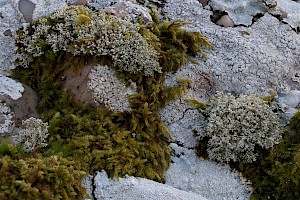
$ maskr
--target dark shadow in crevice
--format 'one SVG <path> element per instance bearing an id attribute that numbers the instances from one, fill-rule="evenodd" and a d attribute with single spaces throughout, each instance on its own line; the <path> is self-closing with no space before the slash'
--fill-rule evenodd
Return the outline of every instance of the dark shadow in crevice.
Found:
<path id="1" fill-rule="evenodd" d="M 213 11 L 213 13 L 210 17 L 211 21 L 216 24 L 219 19 L 224 15 L 227 15 L 228 13 L 224 11 L 216 10 L 217 11 Z"/>
<path id="2" fill-rule="evenodd" d="M 249 26 L 251 26 L 256 22 L 262 17 L 265 15 L 263 13 L 259 13 L 255 15 L 254 15 L 252 20 L 252 24 Z"/>

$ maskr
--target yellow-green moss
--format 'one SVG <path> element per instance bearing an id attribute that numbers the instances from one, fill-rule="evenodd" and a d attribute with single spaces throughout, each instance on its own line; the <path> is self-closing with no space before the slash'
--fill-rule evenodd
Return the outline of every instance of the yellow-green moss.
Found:
<path id="1" fill-rule="evenodd" d="M 192 105 L 195 109 L 199 110 L 203 110 L 207 108 L 209 105 L 205 103 L 197 101 L 196 99 L 185 99 L 186 102 Z"/>
<path id="2" fill-rule="evenodd" d="M 39 154 L 35 154 L 31 156 L 21 157 L 16 155 L 12 146 L 10 146 L 11 150 L 10 155 L 0 156 L 0 200 L 25 200 L 29 199 L 40 200 L 45 200 L 74 199 L 74 200 L 83 199 L 84 195 L 88 196 L 81 182 L 82 178 L 87 174 L 85 172 L 80 170 L 80 164 L 57 156 L 43 157 Z"/>

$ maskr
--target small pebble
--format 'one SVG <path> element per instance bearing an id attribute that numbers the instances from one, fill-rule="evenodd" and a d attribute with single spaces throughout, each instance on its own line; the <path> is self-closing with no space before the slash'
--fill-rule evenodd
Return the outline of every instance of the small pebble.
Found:
<path id="1" fill-rule="evenodd" d="M 10 29 L 7 30 L 2 33 L 6 36 L 8 36 L 12 37 L 12 33 Z"/>
<path id="2" fill-rule="evenodd" d="M 234 25 L 234 24 L 231 18 L 227 15 L 223 15 L 216 23 L 218 25 L 226 27 L 233 27 Z"/>

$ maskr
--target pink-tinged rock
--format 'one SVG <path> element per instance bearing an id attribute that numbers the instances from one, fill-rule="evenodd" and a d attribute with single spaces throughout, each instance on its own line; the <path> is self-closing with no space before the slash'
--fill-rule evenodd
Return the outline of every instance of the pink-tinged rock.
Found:
<path id="1" fill-rule="evenodd" d="M 226 27 L 233 27 L 234 25 L 234 23 L 231 18 L 227 15 L 223 15 L 216 23 L 218 25 Z"/>

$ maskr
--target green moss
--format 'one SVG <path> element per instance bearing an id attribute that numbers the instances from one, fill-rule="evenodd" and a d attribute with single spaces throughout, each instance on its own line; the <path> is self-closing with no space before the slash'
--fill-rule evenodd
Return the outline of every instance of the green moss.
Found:
<path id="1" fill-rule="evenodd" d="M 185 99 L 186 102 L 191 104 L 194 108 L 198 110 L 202 110 L 206 109 L 209 105 L 198 101 L 194 99 Z"/>
<path id="2" fill-rule="evenodd" d="M 44 158 L 40 154 L 35 154 L 34 157 L 29 156 L 25 157 L 16 156 L 12 151 L 11 156 L 7 155 L 0 158 L 0 199 L 7 200 L 19 199 L 22 200 L 26 199 L 47 200 L 70 199 L 83 199 L 83 195 L 87 195 L 85 190 L 82 185 L 81 180 L 86 173 L 80 170 L 80 164 L 62 158 L 58 156 L 52 156 Z"/>
<path id="3" fill-rule="evenodd" d="M 152 7 L 152 11 L 151 13 L 154 23 L 148 23 L 147 26 L 142 26 L 139 32 L 149 40 L 147 40 L 160 54 L 160 59 L 159 61 L 164 72 L 176 72 L 182 65 L 188 61 L 193 61 L 189 56 L 195 56 L 199 54 L 206 58 L 206 56 L 203 51 L 203 48 L 207 49 L 211 49 L 211 44 L 206 37 L 199 32 L 194 32 L 188 31 L 180 27 L 192 23 L 178 20 L 171 22 L 167 20 L 162 22 L 160 22 L 157 15 L 157 11 Z"/>
<path id="4" fill-rule="evenodd" d="M 2 139 L 0 146 L 0 158 L 1 156 L 10 155 L 9 147 L 7 143 L 3 140 Z"/>
<path id="5" fill-rule="evenodd" d="M 293 133 L 294 137 L 293 137 L 295 141 L 296 142 L 300 143 L 300 110 L 298 110 L 295 114 L 291 120 L 289 125 L 289 129 L 290 129 L 292 135 Z"/>
<path id="6" fill-rule="evenodd" d="M 277 95 L 276 93 L 273 93 L 270 95 L 262 98 L 264 102 L 268 103 L 272 102 Z"/>
<path id="7" fill-rule="evenodd" d="M 119 177 L 125 174 L 142 177 L 162 182 L 164 173 L 168 168 L 170 163 L 171 149 L 168 145 L 171 139 L 171 135 L 159 116 L 159 110 L 165 107 L 169 102 L 182 96 L 187 90 L 190 80 L 180 79 L 175 87 L 164 87 L 165 72 L 174 72 L 189 60 L 187 56 L 202 52 L 201 47 L 210 47 L 209 42 L 199 33 L 187 31 L 179 27 L 187 23 L 182 21 L 170 22 L 160 22 L 153 20 L 157 23 L 151 23 L 146 26 L 140 25 L 140 32 L 145 38 L 160 54 L 159 65 L 163 66 L 163 74 L 155 70 L 150 77 L 141 72 L 134 74 L 113 65 L 112 59 L 108 56 L 92 55 L 87 55 L 74 56 L 70 53 L 62 51 L 54 52 L 42 38 L 38 43 L 46 53 L 36 58 L 27 68 L 17 67 L 14 71 L 14 77 L 23 83 L 33 88 L 38 94 L 40 98 L 38 108 L 41 118 L 49 124 L 49 138 L 48 147 L 40 150 L 43 156 L 61 156 L 81 163 L 82 169 L 89 173 L 104 169 L 112 177 Z M 86 64 L 92 61 L 106 64 L 116 70 L 116 75 L 128 86 L 132 80 L 137 86 L 137 93 L 128 97 L 132 112 L 113 112 L 106 107 L 91 108 L 86 105 L 80 105 L 73 102 L 71 96 L 63 89 L 62 78 L 63 71 L 70 68 L 77 72 Z M 23 51 L 24 47 L 20 44 L 19 51 Z M 79 13 L 87 17 L 87 13 Z M 29 34 L 34 34 L 33 28 Z M 49 21 L 50 26 L 55 22 Z M 109 14 L 104 19 L 109 19 Z M 81 22 L 86 23 L 85 18 Z M 66 48 L 72 49 L 72 45 Z M 68 8 L 78 10 L 74 8 Z"/>
<path id="8" fill-rule="evenodd" d="M 298 199 L 300 194 L 300 186 L 299 182 L 300 178 L 300 167 L 299 163 L 300 163 L 299 157 L 300 153 L 300 143 L 294 143 L 294 138 L 288 133 L 286 133 L 284 139 L 281 140 L 280 144 L 276 145 L 269 151 L 258 148 L 259 156 L 256 162 L 249 164 L 241 163 L 237 164 L 231 163 L 231 166 L 241 171 L 244 177 L 251 181 L 251 187 L 253 188 L 253 192 L 251 196 L 251 200 L 259 200 L 272 199 L 276 200 L 287 199 L 289 200 Z"/>

